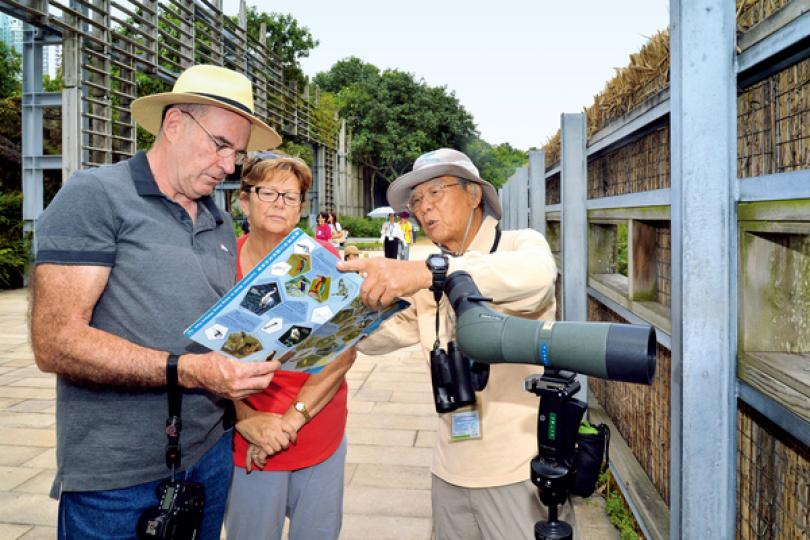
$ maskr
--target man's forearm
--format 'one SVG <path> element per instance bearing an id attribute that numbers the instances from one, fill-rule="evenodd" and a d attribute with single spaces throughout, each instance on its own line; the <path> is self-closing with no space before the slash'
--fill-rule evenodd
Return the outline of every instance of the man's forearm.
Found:
<path id="1" fill-rule="evenodd" d="M 43 325 L 35 315 L 32 320 L 32 343 L 37 364 L 43 371 L 56 373 L 75 380 L 107 385 L 138 386 L 160 386 L 166 383 L 165 366 L 168 353 L 140 346 L 112 334 L 91 327 L 79 321 L 64 325 L 55 333 L 48 334 L 44 328 L 55 328 L 54 324 Z"/>

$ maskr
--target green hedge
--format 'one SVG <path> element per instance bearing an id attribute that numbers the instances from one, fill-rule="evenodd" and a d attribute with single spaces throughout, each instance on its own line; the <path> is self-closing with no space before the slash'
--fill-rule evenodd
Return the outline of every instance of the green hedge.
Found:
<path id="1" fill-rule="evenodd" d="M 11 288 L 17 288 L 23 286 L 23 278 L 29 261 L 30 243 L 29 239 L 23 236 L 22 206 L 23 194 L 17 190 L 10 192 L 0 192 L 0 288 L 4 289 Z"/>
<path id="2" fill-rule="evenodd" d="M 343 228 L 349 230 L 350 237 L 373 238 L 378 238 L 381 233 L 382 226 L 385 220 L 384 218 L 353 217 L 349 216 L 338 216 L 338 220 Z"/>

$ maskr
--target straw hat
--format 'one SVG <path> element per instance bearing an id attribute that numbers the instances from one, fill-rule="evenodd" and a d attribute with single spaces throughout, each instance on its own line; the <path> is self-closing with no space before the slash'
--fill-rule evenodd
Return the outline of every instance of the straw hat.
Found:
<path id="1" fill-rule="evenodd" d="M 480 185 L 482 189 L 485 209 L 497 219 L 501 218 L 501 207 L 497 193 L 494 187 L 489 183 L 480 178 L 478 170 L 467 155 L 457 150 L 446 148 L 443 148 L 423 154 L 418 157 L 414 163 L 412 171 L 398 178 L 391 183 L 387 191 L 387 200 L 396 212 L 407 211 L 407 204 L 412 190 L 417 186 L 434 178 L 445 176 L 453 176 L 462 178 Z"/>
<path id="2" fill-rule="evenodd" d="M 255 116 L 251 81 L 241 74 L 223 67 L 208 65 L 195 65 L 185 70 L 178 78 L 171 92 L 161 93 L 142 97 L 134 101 L 131 106 L 131 113 L 136 122 L 149 132 L 156 135 L 160 129 L 164 109 L 169 105 L 180 104 L 197 104 L 217 106 L 238 114 L 249 120 L 252 125 L 247 151 L 272 149 L 281 144 L 281 139 L 275 130 Z"/>
<path id="3" fill-rule="evenodd" d="M 349 245 L 344 248 L 344 256 L 349 255 L 355 255 L 359 256 L 360 252 L 356 245 Z"/>

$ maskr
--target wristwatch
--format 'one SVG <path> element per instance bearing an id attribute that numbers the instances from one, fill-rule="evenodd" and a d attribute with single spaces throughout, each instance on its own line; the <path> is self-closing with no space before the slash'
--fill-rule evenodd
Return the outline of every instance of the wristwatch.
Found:
<path id="1" fill-rule="evenodd" d="M 305 403 L 301 401 L 296 401 L 293 406 L 296 411 L 300 413 L 304 416 L 306 422 L 309 422 L 311 420 L 311 416 L 308 411 Z"/>
<path id="2" fill-rule="evenodd" d="M 438 300 L 443 292 L 444 285 L 449 265 L 447 256 L 443 254 L 430 254 L 426 260 L 426 264 L 432 275 L 432 284 L 429 290 L 433 291 Z"/>

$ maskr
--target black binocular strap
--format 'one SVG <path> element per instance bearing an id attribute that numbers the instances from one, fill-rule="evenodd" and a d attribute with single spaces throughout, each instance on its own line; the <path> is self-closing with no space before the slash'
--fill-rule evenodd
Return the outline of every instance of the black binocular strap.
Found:
<path id="1" fill-rule="evenodd" d="M 175 469 L 180 467 L 181 460 L 180 435 L 182 428 L 181 416 L 182 400 L 182 393 L 179 385 L 178 370 L 179 356 L 175 354 L 170 354 L 167 359 L 166 371 L 168 406 L 168 416 L 165 430 L 168 442 L 166 452 L 166 464 L 172 471 L 173 476 Z"/>

